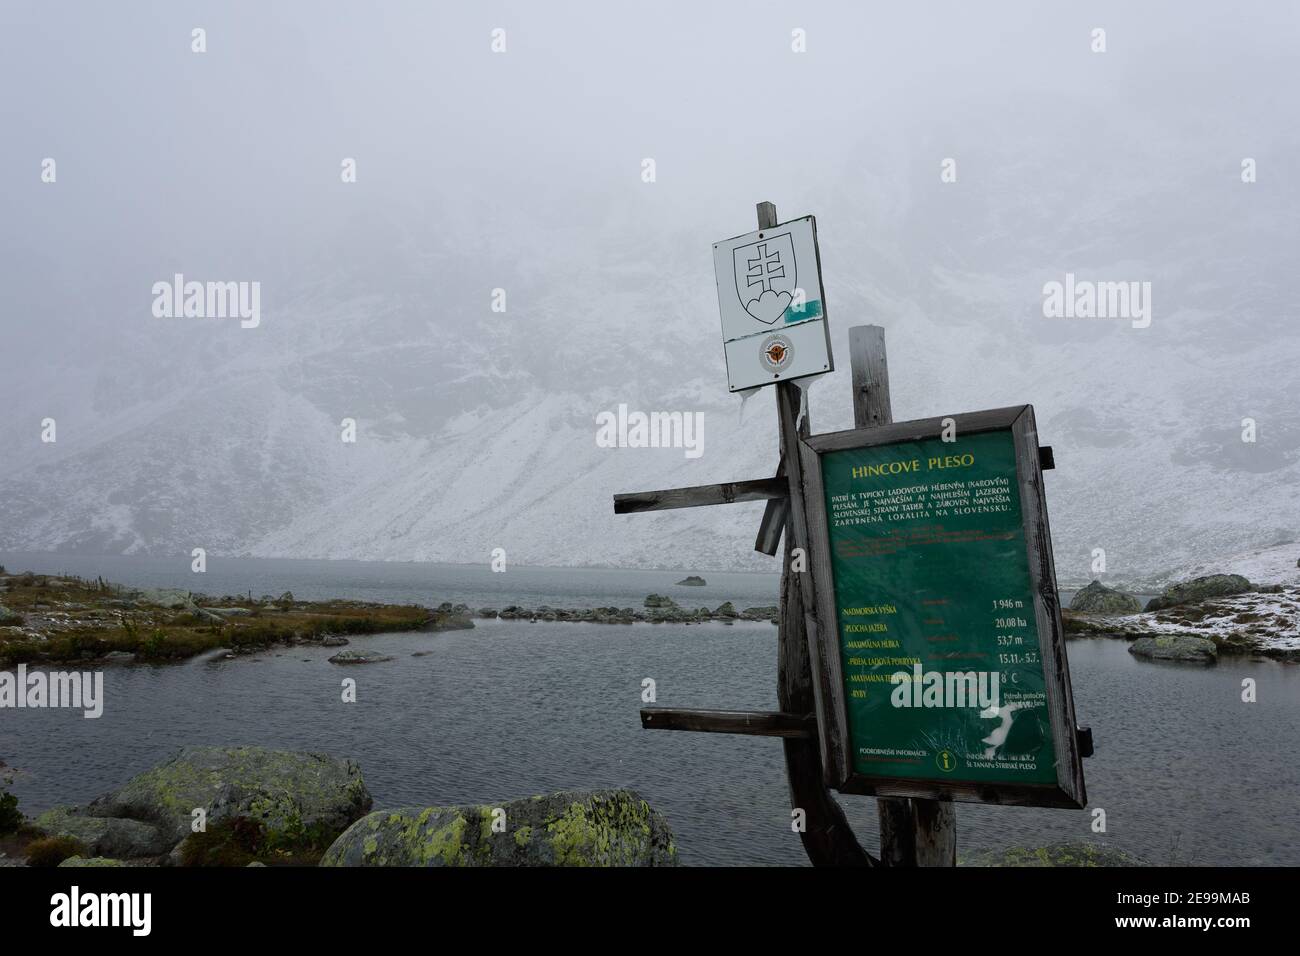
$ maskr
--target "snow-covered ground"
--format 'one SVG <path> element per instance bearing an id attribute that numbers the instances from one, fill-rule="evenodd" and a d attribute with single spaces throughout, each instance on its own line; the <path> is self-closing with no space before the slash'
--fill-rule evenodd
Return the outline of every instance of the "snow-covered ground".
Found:
<path id="1" fill-rule="evenodd" d="M 1241 575 L 1256 585 L 1300 585 L 1300 541 L 1295 541 L 1259 550 L 1242 552 L 1211 561 L 1200 562 L 1188 565 L 1174 572 L 1158 575 L 1151 580 L 1154 589 L 1162 589 L 1168 585 L 1216 573 Z"/>
<path id="2" fill-rule="evenodd" d="M 1149 612 L 1118 616 L 1091 615 L 1087 621 L 1093 630 L 1116 632 L 1130 638 L 1149 635 L 1190 635 L 1214 640 L 1219 646 L 1289 658 L 1300 652 L 1300 587 L 1289 586 L 1277 593 L 1252 592 Z"/>

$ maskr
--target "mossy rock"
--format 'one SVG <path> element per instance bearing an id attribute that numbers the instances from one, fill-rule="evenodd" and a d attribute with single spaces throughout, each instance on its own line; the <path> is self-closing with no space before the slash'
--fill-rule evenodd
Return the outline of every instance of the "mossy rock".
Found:
<path id="1" fill-rule="evenodd" d="M 1217 574 L 1200 577 L 1165 588 L 1162 594 L 1147 603 L 1145 610 L 1153 611 L 1188 603 L 1196 602 L 1248 592 L 1254 589 L 1251 582 L 1241 575 L 1227 574 Z"/>
<path id="2" fill-rule="evenodd" d="M 86 809 L 87 816 L 127 818 L 154 824 L 174 846 L 190 835 L 194 809 L 204 808 L 208 827 L 225 819 L 249 819 L 263 827 L 268 850 L 324 847 L 374 805 L 357 763 L 322 754 L 271 750 L 258 747 L 186 747 L 164 763 L 131 779 L 123 787 L 92 802 Z"/>
<path id="3" fill-rule="evenodd" d="M 103 857 L 93 857 L 73 856 L 58 864 L 59 868 L 76 867 L 86 868 L 95 867 L 122 867 L 130 865 L 122 860 Z"/>
<path id="4" fill-rule="evenodd" d="M 1105 614 L 1127 614 L 1141 611 L 1142 607 L 1139 601 L 1132 595 L 1104 586 L 1098 581 L 1094 580 L 1086 587 L 1076 593 L 1070 604 L 1070 611 Z"/>
<path id="5" fill-rule="evenodd" d="M 1180 661 L 1198 663 L 1212 663 L 1217 660 L 1218 648 L 1212 640 L 1188 635 L 1166 635 L 1154 637 L 1140 637 L 1129 646 L 1129 652 L 1136 656 L 1159 660 Z"/>
<path id="6" fill-rule="evenodd" d="M 1148 862 L 1139 857 L 1104 843 L 1082 842 L 1053 843 L 1042 847 L 1013 847 L 995 851 L 979 851 L 969 854 L 962 854 L 958 861 L 958 866 L 991 867 L 1115 867 L 1148 866 Z"/>
<path id="7" fill-rule="evenodd" d="M 633 791 L 626 790 L 560 792 L 493 805 L 411 808 L 375 812 L 354 824 L 326 851 L 321 866 L 503 866 L 522 867 L 545 866 L 673 866 L 678 861 L 671 831 L 666 821 Z M 493 824 L 503 819 L 505 828 Z"/>
<path id="8" fill-rule="evenodd" d="M 84 844 L 94 857 L 147 857 L 166 853 L 174 842 L 155 825 L 129 819 L 88 816 L 79 807 L 57 807 L 38 816 L 33 824 L 46 835 L 70 837 Z"/>
<path id="9" fill-rule="evenodd" d="M 676 608 L 677 604 L 669 597 L 657 594 L 649 594 L 644 601 L 644 607 L 649 608 Z"/>

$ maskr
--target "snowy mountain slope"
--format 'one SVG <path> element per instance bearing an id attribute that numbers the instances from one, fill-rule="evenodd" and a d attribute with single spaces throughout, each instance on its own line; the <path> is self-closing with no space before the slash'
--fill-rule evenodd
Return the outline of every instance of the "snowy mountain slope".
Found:
<path id="1" fill-rule="evenodd" d="M 383 206 L 304 242 L 268 281 L 261 328 L 152 319 L 139 298 L 106 294 L 95 306 L 115 323 L 51 364 L 16 362 L 3 388 L 7 415 L 0 425 L 0 548 L 185 553 L 194 547 L 238 555 L 481 562 L 501 546 L 513 563 L 771 569 L 775 562 L 751 551 L 762 504 L 615 517 L 613 493 L 766 476 L 777 462 L 772 395 L 761 392 L 743 409 L 726 391 L 709 242 L 747 229 L 753 210 L 726 197 L 694 207 L 645 199 L 564 220 L 447 201 L 436 215 Z M 1125 139 L 1127 117 L 1079 107 L 1064 118 L 1046 114 L 1034 135 L 990 143 L 978 115 L 953 119 L 945 145 L 901 125 L 889 150 L 869 150 L 870 174 L 855 168 L 779 204 L 783 217 L 816 212 L 838 370 L 810 387 L 814 431 L 851 425 L 846 329 L 868 321 L 886 326 L 896 420 L 1030 402 L 1059 465 L 1047 483 L 1059 577 L 1065 586 L 1090 580 L 1093 548 L 1106 550 L 1108 584 L 1152 580 L 1179 568 L 1296 539 L 1300 438 L 1293 398 L 1300 383 L 1300 329 L 1286 278 L 1294 271 L 1296 186 L 1283 180 L 1256 194 L 1205 159 L 1196 130 L 1177 130 L 1157 145 Z M 1122 319 L 1044 319 L 1042 285 L 1070 272 L 1084 279 L 1151 281 L 1154 320 L 1143 330 Z M 688 460 L 680 449 L 598 448 L 595 415 L 623 403 L 634 410 L 704 413 L 704 456 Z M 969 157 L 958 184 L 939 186 L 932 157 L 945 148 Z M 59 443 L 40 445 L 37 424 L 47 413 L 59 418 Z M 340 421 L 357 419 L 357 443 L 340 441 Z M 492 289 L 507 289 L 507 312 L 490 310 Z M 1244 418 L 1257 422 L 1257 442 L 1241 441 Z M 1029 97 L 1019 107 L 1047 111 L 1049 100 Z"/>

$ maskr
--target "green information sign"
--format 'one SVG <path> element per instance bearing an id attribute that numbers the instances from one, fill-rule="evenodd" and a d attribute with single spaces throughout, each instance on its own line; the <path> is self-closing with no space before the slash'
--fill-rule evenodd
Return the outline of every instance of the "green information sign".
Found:
<path id="1" fill-rule="evenodd" d="M 836 736 L 837 787 L 848 792 L 1082 807 L 1084 796 L 1031 408 L 1025 407 L 820 436 L 807 441 L 817 454 L 808 503 L 822 624 L 820 642 L 825 674 L 822 727 Z"/>

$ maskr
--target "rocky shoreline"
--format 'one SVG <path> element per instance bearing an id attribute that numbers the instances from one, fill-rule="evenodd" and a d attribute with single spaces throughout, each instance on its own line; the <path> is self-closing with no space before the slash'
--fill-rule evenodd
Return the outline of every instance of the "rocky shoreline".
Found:
<path id="1" fill-rule="evenodd" d="M 1300 663 L 1300 585 L 1257 586 L 1239 575 L 1207 575 L 1172 585 L 1142 608 L 1133 596 L 1107 588 L 1095 581 L 1078 593 L 1063 617 L 1067 635 L 1074 637 L 1109 637 L 1131 641 L 1130 651 L 1141 658 L 1210 664 L 1223 655 L 1257 656 L 1285 662 Z"/>
<path id="2" fill-rule="evenodd" d="M 165 663 L 185 660 L 207 652 L 223 650 L 230 654 L 251 654 L 271 647 L 304 644 L 336 646 L 348 644 L 348 636 L 409 631 L 438 631 L 473 627 L 473 622 L 446 603 L 434 610 L 416 605 L 390 605 L 341 600 L 318 602 L 298 601 L 289 591 L 280 595 L 211 597 L 173 589 L 133 588 L 70 576 L 8 573 L 0 567 L 0 669 L 23 663 Z"/>
<path id="3" fill-rule="evenodd" d="M 7 573 L 0 567 L 0 669 L 23 663 L 165 663 L 219 650 L 229 655 L 253 654 L 273 647 L 301 645 L 343 647 L 353 635 L 474 628 L 474 620 L 616 624 L 734 625 L 737 621 L 779 623 L 779 609 L 775 604 L 737 608 L 730 600 L 716 607 L 683 608 L 664 594 L 648 594 L 640 608 L 608 606 L 585 608 L 507 605 L 501 609 L 443 602 L 434 608 L 340 600 L 317 602 L 298 601 L 288 592 L 281 595 L 210 597 L 180 590 L 131 588 L 73 577 Z M 1285 662 L 1300 662 L 1300 584 L 1256 586 L 1238 575 L 1209 575 L 1172 585 L 1143 608 L 1135 597 L 1095 582 L 1078 591 L 1063 615 L 1067 637 L 1112 637 L 1130 641 L 1135 656 L 1210 664 L 1221 655 L 1261 656 Z M 329 659 L 339 665 L 377 662 L 388 658 L 359 651 L 342 651 Z"/>
<path id="4" fill-rule="evenodd" d="M 778 609 L 775 605 L 737 609 L 731 601 L 709 608 L 682 608 L 666 596 L 649 594 L 642 608 L 622 607 L 568 608 L 507 606 L 500 609 L 444 602 L 433 608 L 416 605 L 391 605 L 343 600 L 317 602 L 299 601 L 289 592 L 280 595 L 212 597 L 175 589 L 134 588 L 69 576 L 9 573 L 0 567 L 0 668 L 26 663 L 161 663 L 182 661 L 207 652 L 223 650 L 230 655 L 251 654 L 273 647 L 308 645 L 331 647 L 348 645 L 350 636 L 408 631 L 435 631 L 473 628 L 475 618 L 544 622 L 558 621 L 602 624 L 671 623 L 686 625 L 709 622 L 766 621 L 776 625 Z M 329 659 L 336 664 L 370 663 L 385 658 L 349 650 Z"/>
<path id="5" fill-rule="evenodd" d="M 661 867 L 678 865 L 678 848 L 669 822 L 632 789 L 565 790 L 486 804 L 414 806 L 377 810 L 357 762 L 324 754 L 251 747 L 190 746 L 83 806 L 60 806 L 0 830 L 0 866 L 87 867 L 245 867 L 254 866 L 395 867 Z M 1146 861 L 1105 843 L 1081 842 L 960 854 L 959 866 L 1143 866 Z"/>
<path id="6" fill-rule="evenodd" d="M 678 860 L 672 832 L 664 818 L 632 790 L 563 791 L 486 805 L 410 807 L 376 811 L 357 762 L 325 755 L 260 747 L 185 747 L 172 757 L 83 806 L 57 807 L 17 825 L 0 854 L 0 865 L 66 866 L 264 866 L 268 865 L 477 867 L 492 866 L 675 866 Z"/>

